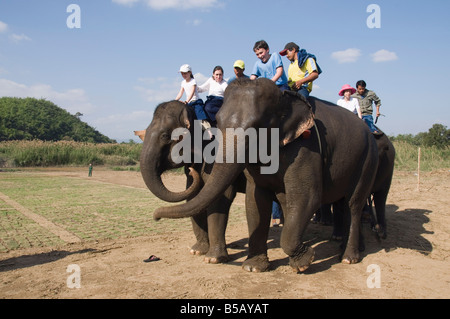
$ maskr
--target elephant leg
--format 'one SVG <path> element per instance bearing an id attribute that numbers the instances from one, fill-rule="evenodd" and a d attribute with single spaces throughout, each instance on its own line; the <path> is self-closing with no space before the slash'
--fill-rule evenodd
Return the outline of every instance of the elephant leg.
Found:
<path id="1" fill-rule="evenodd" d="M 337 241 L 341 241 L 345 232 L 344 229 L 344 208 L 345 210 L 344 198 L 333 203 L 333 214 L 332 218 L 333 220 L 333 228 L 332 239 Z"/>
<path id="2" fill-rule="evenodd" d="M 377 224 L 375 227 L 377 233 L 382 239 L 386 239 L 387 237 L 387 228 L 385 215 L 385 211 L 387 196 L 387 192 L 383 191 L 379 192 L 375 192 L 373 196 L 377 219 Z"/>
<path id="3" fill-rule="evenodd" d="M 289 199 L 286 206 L 282 208 L 285 213 L 285 223 L 282 231 L 280 243 L 283 250 L 290 258 L 290 265 L 295 272 L 304 272 L 310 265 L 314 258 L 314 249 L 311 247 L 304 244 L 302 240 L 304 232 L 310 220 L 314 213 L 320 206 L 319 200 L 315 200 L 312 198 L 319 198 L 315 196 L 309 196 L 302 195 L 294 195 L 296 199 L 295 206 L 289 206 Z"/>
<path id="4" fill-rule="evenodd" d="M 191 247 L 190 253 L 193 255 L 205 255 L 209 250 L 208 226 L 207 217 L 207 212 L 203 210 L 203 212 L 191 218 L 192 225 L 194 234 L 196 238 L 197 242 Z M 190 187 L 193 182 L 193 178 L 189 173 L 188 167 L 185 167 L 184 170 L 186 177 L 186 190 Z M 194 168 L 198 171 L 201 171 L 202 167 L 197 164 Z"/>
<path id="5" fill-rule="evenodd" d="M 345 217 L 345 230 L 349 232 L 345 236 L 344 245 L 345 249 L 344 253 L 342 257 L 342 262 L 348 264 L 353 264 L 359 262 L 360 258 L 359 250 L 363 250 L 363 242 L 361 229 L 361 220 L 362 210 L 364 206 L 365 202 L 366 196 L 364 196 L 364 200 L 355 201 L 350 200 L 350 204 L 346 203 L 345 207 L 346 213 L 344 213 Z"/>
<path id="6" fill-rule="evenodd" d="M 209 243 L 208 232 L 207 215 L 206 211 L 191 218 L 193 230 L 195 236 L 197 241 L 191 248 L 190 253 L 194 255 L 205 255 L 209 250 Z"/>
<path id="7" fill-rule="evenodd" d="M 272 210 L 273 192 L 257 187 L 252 183 L 247 182 L 246 199 L 246 210 L 249 233 L 249 253 L 248 257 L 243 264 L 243 269 L 250 272 L 263 272 L 269 270 L 269 261 L 267 255 L 267 242 L 270 225 L 271 215 Z"/>
<path id="8" fill-rule="evenodd" d="M 331 208 L 332 204 L 325 204 L 321 206 L 320 211 L 320 218 L 319 222 L 324 225 L 332 225 L 333 223 Z"/>
<path id="9" fill-rule="evenodd" d="M 229 212 L 235 193 L 230 199 L 226 196 L 223 196 L 214 203 L 208 210 L 208 215 L 207 219 L 208 223 L 208 227 L 209 249 L 205 256 L 205 262 L 215 264 L 228 262 L 229 258 L 226 247 L 225 233 L 228 220 Z"/>

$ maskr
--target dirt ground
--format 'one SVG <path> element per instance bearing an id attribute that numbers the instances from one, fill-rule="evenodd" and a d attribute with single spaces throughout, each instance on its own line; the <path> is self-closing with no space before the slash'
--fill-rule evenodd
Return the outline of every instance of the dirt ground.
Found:
<path id="1" fill-rule="evenodd" d="M 360 263 L 352 265 L 341 264 L 338 259 L 339 243 L 329 239 L 331 234 L 331 227 L 318 224 L 309 224 L 304 239 L 315 248 L 315 260 L 308 270 L 301 274 L 293 273 L 288 264 L 288 259 L 280 247 L 279 238 L 283 227 L 271 228 L 268 246 L 271 271 L 264 273 L 249 273 L 240 268 L 247 255 L 248 233 L 246 223 L 231 225 L 227 231 L 228 250 L 232 260 L 228 264 L 213 265 L 204 263 L 202 257 L 189 255 L 189 247 L 195 242 L 192 230 L 141 237 L 67 244 L 60 247 L 23 249 L 0 254 L 0 298 L 102 298 L 213 299 L 220 298 L 249 299 L 360 298 L 378 299 L 383 298 L 450 298 L 450 208 L 450 171 L 443 170 L 430 173 L 422 173 L 418 191 L 417 176 L 413 173 L 396 172 L 387 204 L 388 236 L 386 240 L 377 241 L 368 224 L 364 225 L 366 247 Z M 101 169 L 95 171 L 92 179 L 139 188 L 146 188 L 138 172 L 115 172 Z M 87 172 L 74 169 L 54 169 L 46 173 L 84 178 Z M 165 180 L 169 187 L 174 189 L 184 185 L 184 177 L 179 175 L 168 175 Z M 157 255 L 161 260 L 148 263 L 142 261 L 152 255 Z M 239 195 L 233 205 L 243 205 L 243 196 Z"/>

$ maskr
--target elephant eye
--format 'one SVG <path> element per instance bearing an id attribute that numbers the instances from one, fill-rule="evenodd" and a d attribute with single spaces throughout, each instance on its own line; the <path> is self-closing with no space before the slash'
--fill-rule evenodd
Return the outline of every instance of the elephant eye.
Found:
<path id="1" fill-rule="evenodd" d="M 163 132 L 165 133 L 162 133 L 160 137 L 162 141 L 166 143 L 170 141 L 171 140 L 171 136 L 167 133 Z"/>

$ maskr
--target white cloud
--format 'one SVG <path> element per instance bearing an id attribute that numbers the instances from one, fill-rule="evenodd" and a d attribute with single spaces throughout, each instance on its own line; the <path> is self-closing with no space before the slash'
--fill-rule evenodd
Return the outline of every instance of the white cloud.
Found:
<path id="1" fill-rule="evenodd" d="M 359 49 L 353 48 L 349 48 L 349 49 L 342 51 L 337 51 L 332 53 L 331 57 L 336 60 L 340 63 L 349 63 L 356 62 L 361 55 L 361 50 Z"/>
<path id="2" fill-rule="evenodd" d="M 175 99 L 175 98 L 179 91 L 181 82 L 181 75 L 179 80 L 172 79 L 162 78 L 164 77 L 156 78 L 142 78 L 138 79 L 139 85 L 135 86 L 134 89 L 139 92 L 144 100 L 148 102 L 152 102 L 159 103 Z"/>
<path id="3" fill-rule="evenodd" d="M 30 38 L 24 34 L 19 35 L 15 34 L 12 34 L 10 37 L 11 40 L 17 43 L 21 42 L 22 41 L 31 41 L 31 38 Z"/>
<path id="4" fill-rule="evenodd" d="M 218 0 L 163 0 L 165 1 L 157 0 L 147 0 L 147 5 L 153 9 L 157 10 L 172 9 L 192 9 L 196 8 L 200 9 L 201 8 L 205 9 L 213 7 L 219 4 Z"/>
<path id="5" fill-rule="evenodd" d="M 135 3 L 141 1 L 139 0 L 112 0 L 113 3 L 116 3 L 121 5 L 130 6 L 134 5 Z"/>
<path id="6" fill-rule="evenodd" d="M 180 89 L 182 80 L 181 76 L 178 78 L 165 78 L 161 77 L 157 78 L 139 78 L 137 82 L 141 83 L 133 88 L 140 93 L 142 98 L 147 102 L 158 103 L 169 101 L 175 99 Z M 193 74 L 198 85 L 205 83 L 209 78 L 200 73 Z"/>
<path id="7" fill-rule="evenodd" d="M 219 0 L 111 0 L 115 3 L 126 6 L 131 6 L 138 2 L 142 2 L 152 9 L 156 10 L 177 9 L 185 10 L 190 9 L 208 9 L 217 6 L 221 5 Z"/>
<path id="8" fill-rule="evenodd" d="M 197 83 L 197 85 L 201 85 L 206 82 L 209 78 L 209 77 L 204 75 L 200 73 L 196 73 L 195 75 L 194 73 L 194 77 Z"/>
<path id="9" fill-rule="evenodd" d="M 385 62 L 397 60 L 398 58 L 397 54 L 395 52 L 391 52 L 384 49 L 383 49 L 371 54 L 372 60 L 374 62 Z"/>
<path id="10" fill-rule="evenodd" d="M 142 110 L 125 113 L 118 114 L 113 114 L 95 119 L 92 122 L 95 127 L 102 127 L 101 132 L 111 138 L 115 139 L 119 142 L 123 141 L 127 141 L 130 139 L 140 142 L 140 139 L 134 135 L 134 131 L 139 130 L 143 130 L 147 128 L 151 121 L 153 117 L 154 109 L 142 111 Z"/>
<path id="11" fill-rule="evenodd" d="M 5 79 L 0 78 L 0 96 L 17 97 L 23 98 L 28 97 L 33 97 L 39 99 L 46 99 L 54 103 L 60 107 L 63 108 L 72 114 L 79 112 L 86 114 L 93 113 L 94 107 L 90 102 L 83 89 L 71 89 L 64 92 L 59 92 L 53 89 L 50 85 L 44 84 L 37 84 L 29 86 Z"/>
<path id="12" fill-rule="evenodd" d="M 153 116 L 153 112 L 149 111 L 134 111 L 130 113 L 120 114 L 112 114 L 105 117 L 101 117 L 95 120 L 96 124 L 102 125 L 119 124 L 125 124 L 121 126 L 129 128 L 133 127 L 133 123 L 139 122 L 143 120 L 148 124 L 149 124 Z"/>
<path id="13" fill-rule="evenodd" d="M 202 22 L 202 20 L 200 19 L 195 19 L 193 20 L 188 20 L 186 23 L 189 25 L 195 26 L 199 26 Z"/>
<path id="14" fill-rule="evenodd" d="M 8 25 L 5 23 L 1 21 L 0 22 L 0 33 L 3 33 L 7 31 L 8 29 Z"/>

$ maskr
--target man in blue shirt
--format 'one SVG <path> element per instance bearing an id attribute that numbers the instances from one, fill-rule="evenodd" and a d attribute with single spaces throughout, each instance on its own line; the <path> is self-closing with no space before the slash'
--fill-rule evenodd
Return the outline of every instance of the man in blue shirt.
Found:
<path id="1" fill-rule="evenodd" d="M 254 80 L 259 77 L 267 78 L 272 80 L 282 91 L 290 89 L 287 83 L 288 83 L 287 77 L 285 73 L 281 57 L 278 53 L 270 54 L 269 47 L 266 41 L 262 40 L 255 43 L 255 45 L 253 49 L 255 53 L 259 60 L 255 64 L 250 79 Z"/>

